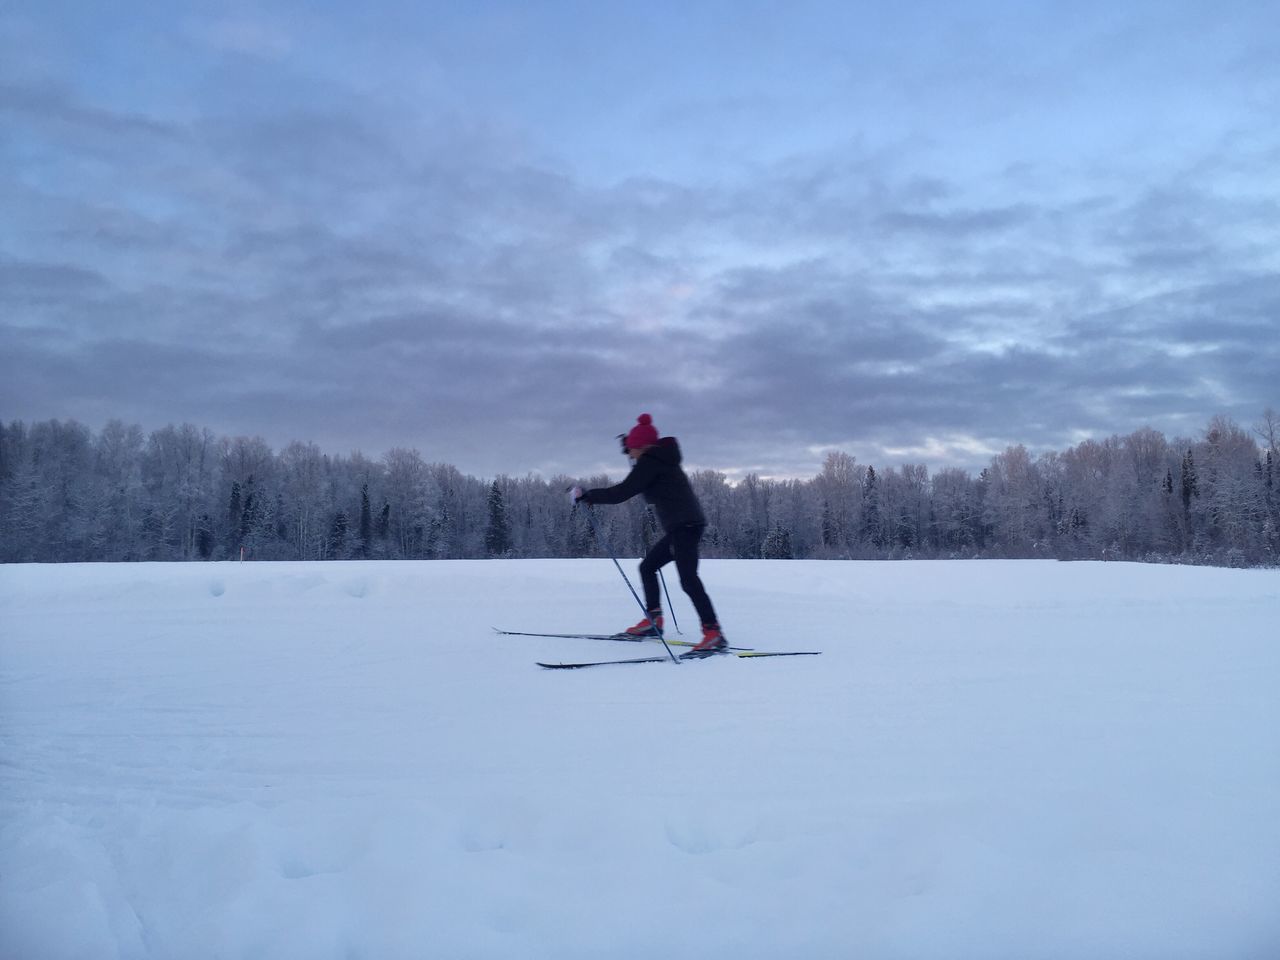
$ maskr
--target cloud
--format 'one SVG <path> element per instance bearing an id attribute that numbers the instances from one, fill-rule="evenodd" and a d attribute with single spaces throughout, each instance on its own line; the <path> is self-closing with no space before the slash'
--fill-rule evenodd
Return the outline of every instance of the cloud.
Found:
<path id="1" fill-rule="evenodd" d="M 985 209 L 967 209 L 943 211 L 904 210 L 887 213 L 881 218 L 881 226 L 887 231 L 918 231 L 934 238 L 941 236 L 968 237 L 977 234 L 1002 231 L 1024 225 L 1029 217 L 1034 215 L 1035 210 L 1026 204 Z"/>
<path id="2" fill-rule="evenodd" d="M 294 49 L 294 41 L 290 31 L 277 22 L 260 17 L 252 17 L 240 15 L 189 23 L 188 34 L 219 52 L 241 55 L 269 61 L 284 60 Z"/>
<path id="3" fill-rule="evenodd" d="M 239 113 L 218 99 L 180 119 L 103 105 L 72 88 L 10 86 L 0 103 L 12 126 L 0 159 L 11 173 L 0 195 L 15 217 L 0 235 L 0 408 L 22 417 L 130 418 L 151 427 L 186 419 L 224 432 L 373 452 L 409 445 L 475 473 L 618 470 L 611 438 L 647 409 L 662 429 L 688 436 L 692 465 L 795 475 L 817 470 L 822 450 L 843 446 L 865 463 L 908 457 L 972 467 L 1008 443 L 1060 448 L 1086 432 L 1106 434 L 1226 412 L 1246 420 L 1275 398 L 1280 336 L 1275 258 L 1278 193 L 1269 180 L 1241 177 L 1277 148 L 1273 138 L 1245 139 L 1246 149 L 1205 152 L 1153 185 L 1011 161 L 1001 182 L 977 185 L 942 167 L 925 171 L 910 138 L 872 145 L 855 137 L 734 172 L 732 179 L 623 176 L 605 183 L 497 118 L 418 109 L 349 92 L 309 102 L 268 102 Z M 287 37 L 227 23 L 203 39 L 269 61 L 293 56 Z"/>
<path id="4" fill-rule="evenodd" d="M 105 277 L 95 271 L 71 264 L 8 261 L 0 260 L 0 288 L 6 291 L 6 299 L 11 307 L 24 312 L 14 318 L 20 323 L 27 311 L 62 303 L 69 298 L 91 297 L 106 289 L 108 285 Z"/>

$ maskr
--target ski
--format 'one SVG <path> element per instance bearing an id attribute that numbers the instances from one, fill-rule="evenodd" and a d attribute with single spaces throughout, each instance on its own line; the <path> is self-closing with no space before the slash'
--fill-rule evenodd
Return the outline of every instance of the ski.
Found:
<path id="1" fill-rule="evenodd" d="M 597 640 L 611 640 L 629 642 L 640 642 L 650 639 L 657 640 L 657 637 L 640 637 L 622 634 L 558 633 L 546 633 L 504 630 L 494 627 L 494 631 L 499 635 L 512 636 L 521 636 L 547 638 L 586 639 Z M 668 640 L 669 643 L 674 641 Z"/>
<path id="2" fill-rule="evenodd" d="M 607 635 L 603 634 L 573 633 L 541 633 L 504 630 L 494 627 L 496 634 L 507 636 L 521 636 L 547 638 L 581 639 L 626 642 L 643 642 L 647 641 L 662 642 L 658 636 L 639 637 L 623 633 Z M 669 646 L 691 647 L 696 646 L 696 641 L 684 640 L 667 637 L 666 642 Z M 754 648 L 740 647 L 729 647 L 731 651 L 750 651 Z"/>
<path id="3" fill-rule="evenodd" d="M 666 662 L 670 662 L 671 657 L 661 656 L 618 660 L 590 662 L 564 663 L 551 663 L 537 662 L 538 666 L 548 669 L 578 669 L 597 666 L 631 664 Z"/>
<path id="4" fill-rule="evenodd" d="M 629 659 L 567 663 L 555 663 L 537 662 L 538 666 L 548 669 L 577 669 L 600 666 L 649 663 L 669 662 L 671 658 L 662 656 Z M 760 651 L 750 650 L 738 651 L 730 650 L 722 653 L 714 653 L 695 657 L 681 656 L 681 660 L 707 659 L 727 655 L 743 658 L 778 657 L 793 656 L 821 655 L 821 651 Z"/>

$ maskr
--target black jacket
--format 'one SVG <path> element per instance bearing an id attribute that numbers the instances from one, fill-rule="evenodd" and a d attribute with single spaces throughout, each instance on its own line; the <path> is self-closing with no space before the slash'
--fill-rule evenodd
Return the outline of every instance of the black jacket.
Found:
<path id="1" fill-rule="evenodd" d="M 586 491 L 582 499 L 586 502 L 598 504 L 615 504 L 624 502 L 639 494 L 643 494 L 647 502 L 654 506 L 663 529 L 668 533 L 681 525 L 706 523 L 705 515 L 681 466 L 682 455 L 675 437 L 664 437 L 642 454 L 627 477 L 614 486 Z"/>

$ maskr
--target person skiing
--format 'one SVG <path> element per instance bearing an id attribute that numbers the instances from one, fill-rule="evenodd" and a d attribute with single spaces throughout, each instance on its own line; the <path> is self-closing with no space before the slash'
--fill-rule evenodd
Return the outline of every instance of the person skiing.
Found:
<path id="1" fill-rule="evenodd" d="M 587 490 L 575 486 L 570 493 L 574 501 L 589 504 L 619 504 L 641 493 L 655 509 L 665 534 L 652 547 L 642 561 L 639 568 L 648 616 L 624 632 L 635 637 L 661 636 L 663 620 L 658 578 L 658 569 L 674 560 L 683 589 L 692 601 L 702 624 L 702 639 L 689 653 L 698 656 L 726 651 L 729 644 L 720 628 L 714 608 L 698 574 L 699 545 L 708 521 L 681 465 L 682 453 L 675 437 L 660 438 L 649 414 L 640 414 L 635 425 L 625 436 L 619 435 L 624 453 L 633 460 L 633 467 L 627 477 L 614 486 Z"/>

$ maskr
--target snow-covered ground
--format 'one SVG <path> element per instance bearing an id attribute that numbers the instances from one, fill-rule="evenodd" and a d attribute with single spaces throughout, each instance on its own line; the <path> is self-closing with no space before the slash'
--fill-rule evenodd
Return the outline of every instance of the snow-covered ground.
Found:
<path id="1" fill-rule="evenodd" d="M 1280 955 L 1280 576 L 1277 572 L 1054 562 L 704 562 L 704 575 L 733 642 L 763 648 L 824 649 L 824 656 L 544 671 L 533 662 L 638 655 L 632 644 L 495 636 L 489 629 L 611 630 L 635 621 L 637 608 L 608 561 L 3 566 L 0 579 L 0 957 L 19 958 L 864 958 L 1274 958 Z M 693 633 L 692 609 L 672 582 L 682 626 Z"/>

